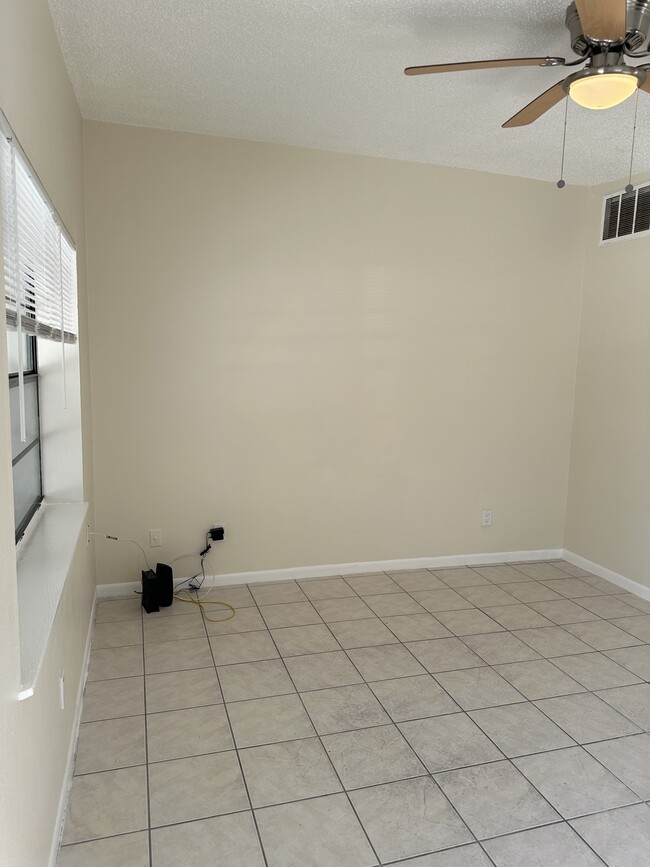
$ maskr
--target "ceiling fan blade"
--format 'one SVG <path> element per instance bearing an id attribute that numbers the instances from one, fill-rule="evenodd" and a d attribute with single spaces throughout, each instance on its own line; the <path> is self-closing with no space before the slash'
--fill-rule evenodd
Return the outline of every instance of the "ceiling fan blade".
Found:
<path id="1" fill-rule="evenodd" d="M 529 124 L 536 120 L 551 108 L 567 96 L 563 88 L 563 81 L 560 81 L 545 91 L 502 125 L 503 128 L 511 128 Z"/>
<path id="2" fill-rule="evenodd" d="M 626 15 L 627 7 L 626 0 L 575 0 L 581 25 L 585 34 L 596 40 L 617 41 L 625 40 L 626 32 Z"/>
<path id="3" fill-rule="evenodd" d="M 644 83 L 640 85 L 638 89 L 650 93 L 650 69 Z"/>
<path id="4" fill-rule="evenodd" d="M 516 58 L 443 64 L 409 67 L 404 70 L 406 75 L 415 75 L 463 71 L 496 68 L 528 66 L 562 66 L 565 62 L 564 58 L 556 57 L 535 57 L 531 58 Z"/>

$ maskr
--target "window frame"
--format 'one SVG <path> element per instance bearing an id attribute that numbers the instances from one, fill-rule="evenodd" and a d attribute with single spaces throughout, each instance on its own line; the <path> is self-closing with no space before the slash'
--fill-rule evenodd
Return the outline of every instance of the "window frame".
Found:
<path id="1" fill-rule="evenodd" d="M 38 495 L 15 528 L 15 539 L 16 545 L 22 539 L 28 526 L 39 509 L 44 499 L 43 487 L 42 457 L 40 419 L 40 406 L 38 364 L 38 355 L 37 338 L 33 335 L 26 335 L 29 354 L 30 367 L 23 370 L 23 383 L 36 382 L 36 405 L 38 434 L 12 461 L 12 475 L 15 468 L 25 456 L 31 452 L 34 448 L 38 448 Z M 16 388 L 19 384 L 19 373 L 9 373 L 9 388 Z"/>
<path id="2" fill-rule="evenodd" d="M 38 530 L 42 517 L 34 517 L 42 505 L 41 516 L 56 510 L 59 504 L 72 502 L 71 495 L 83 501 L 83 472 L 80 448 L 71 459 L 66 453 L 64 475 L 58 467 L 59 436 L 74 437 L 75 447 L 81 434 L 78 353 L 73 353 L 74 388 L 71 415 L 67 419 L 66 344 L 78 344 L 77 250 L 73 239 L 0 108 L 0 205 L 2 256 L 4 267 L 5 313 L 8 333 L 17 332 L 27 343 L 21 343 L 17 360 L 11 347 L 11 371 L 8 384 L 12 401 L 16 394 L 10 390 L 17 387 L 21 416 L 25 405 L 24 383 L 30 387 L 30 443 L 16 442 L 16 406 L 12 412 L 12 473 L 14 480 L 14 518 L 17 549 Z M 50 347 L 60 345 L 61 373 L 54 377 Z M 62 387 L 63 409 L 54 407 L 53 390 L 55 380 Z M 24 496 L 22 503 L 16 504 L 16 479 Z M 49 437 L 53 426 L 57 424 L 55 437 Z M 54 451 L 57 456 L 53 461 L 48 455 Z"/>

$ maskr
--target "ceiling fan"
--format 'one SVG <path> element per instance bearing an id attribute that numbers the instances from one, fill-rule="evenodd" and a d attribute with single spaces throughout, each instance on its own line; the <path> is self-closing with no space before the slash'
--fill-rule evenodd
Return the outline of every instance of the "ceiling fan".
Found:
<path id="1" fill-rule="evenodd" d="M 647 41 L 650 30 L 650 0 L 576 0 L 567 7 L 565 21 L 570 34 L 572 49 L 581 59 L 569 63 L 562 57 L 545 57 L 517 58 L 409 67 L 405 69 L 405 75 L 414 75 L 521 66 L 569 67 L 587 63 L 584 67 L 549 88 L 503 124 L 504 129 L 531 124 L 567 96 L 583 106 L 593 109 L 607 109 L 622 102 L 640 89 L 650 94 L 650 65 L 631 66 L 626 63 L 625 56 L 634 58 L 650 56 L 650 51 L 639 51 Z"/>

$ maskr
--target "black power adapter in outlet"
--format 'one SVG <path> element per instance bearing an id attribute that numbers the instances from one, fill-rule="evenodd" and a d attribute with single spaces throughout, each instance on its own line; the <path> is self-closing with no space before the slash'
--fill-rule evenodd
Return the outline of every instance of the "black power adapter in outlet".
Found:
<path id="1" fill-rule="evenodd" d="M 225 537 L 225 527 L 218 525 L 220 526 L 213 526 L 206 534 L 206 546 L 204 550 L 199 553 L 203 559 L 211 549 L 210 541 L 222 541 Z"/>

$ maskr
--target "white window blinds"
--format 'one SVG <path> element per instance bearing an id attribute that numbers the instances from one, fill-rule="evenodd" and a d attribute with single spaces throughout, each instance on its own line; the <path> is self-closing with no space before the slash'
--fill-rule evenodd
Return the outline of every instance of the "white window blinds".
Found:
<path id="1" fill-rule="evenodd" d="M 66 236 L 53 210 L 45 198 L 28 164 L 12 140 L 0 134 L 0 191 L 3 237 L 5 297 L 7 326 L 21 332 L 52 340 L 73 343 L 77 341 L 77 314 L 76 253 Z"/>

